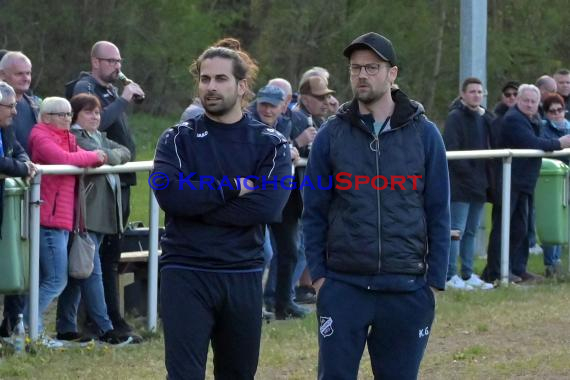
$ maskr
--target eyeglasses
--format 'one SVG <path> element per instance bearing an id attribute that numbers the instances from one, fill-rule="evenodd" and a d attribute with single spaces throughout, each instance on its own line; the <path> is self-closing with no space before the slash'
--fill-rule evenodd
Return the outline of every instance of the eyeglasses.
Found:
<path id="1" fill-rule="evenodd" d="M 104 58 L 97 57 L 98 60 L 105 61 L 112 65 L 115 65 L 124 63 L 124 60 L 122 59 Z"/>
<path id="2" fill-rule="evenodd" d="M 552 108 L 554 109 L 550 109 L 546 112 L 553 114 L 557 114 L 566 112 L 564 108 Z"/>
<path id="3" fill-rule="evenodd" d="M 54 112 L 52 113 L 48 113 L 48 115 L 57 116 L 62 118 L 67 117 L 71 118 L 73 116 L 73 112 Z"/>
<path id="4" fill-rule="evenodd" d="M 360 75 L 362 68 L 364 68 L 366 73 L 371 76 L 376 75 L 379 71 L 382 65 L 377 63 L 373 63 L 364 65 L 353 64 L 349 65 L 349 70 L 352 76 Z"/>
<path id="5" fill-rule="evenodd" d="M 16 109 L 17 105 L 17 103 L 7 104 L 1 104 L 0 102 L 0 106 L 11 109 Z"/>
<path id="6" fill-rule="evenodd" d="M 514 97 L 518 96 L 517 95 L 517 92 L 506 92 L 502 94 L 507 98 Z"/>

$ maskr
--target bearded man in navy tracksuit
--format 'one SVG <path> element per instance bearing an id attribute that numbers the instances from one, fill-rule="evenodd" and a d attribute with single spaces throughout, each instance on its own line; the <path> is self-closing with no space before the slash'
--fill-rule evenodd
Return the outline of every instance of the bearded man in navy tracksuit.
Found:
<path id="1" fill-rule="evenodd" d="M 379 34 L 369 33 L 355 39 L 343 52 L 349 60 L 350 79 L 355 99 L 344 106 L 322 126 L 313 143 L 306 174 L 313 185 L 333 177 L 331 189 L 305 187 L 303 221 L 306 253 L 314 285 L 318 291 L 317 308 L 319 347 L 319 379 L 356 379 L 363 350 L 367 342 L 375 378 L 407 380 L 416 378 L 431 329 L 434 313 L 434 295 L 432 289 L 443 290 L 445 286 L 450 240 L 449 184 L 447 163 L 443 141 L 435 125 L 427 119 L 420 104 L 410 100 L 401 90 L 391 89 L 397 75 L 396 56 L 391 42 Z M 345 173 L 339 182 L 338 173 Z M 356 186 L 355 176 L 360 176 Z"/>
<path id="2" fill-rule="evenodd" d="M 283 178 L 291 175 L 291 157 L 286 139 L 276 131 L 242 113 L 242 103 L 251 73 L 250 59 L 242 52 L 220 47 L 212 47 L 203 52 L 194 65 L 199 82 L 198 89 L 205 114 L 183 122 L 164 132 L 157 145 L 152 184 L 159 204 L 166 214 L 166 230 L 162 240 L 160 300 L 165 337 L 165 360 L 169 379 L 204 379 L 208 348 L 210 341 L 214 352 L 214 374 L 217 379 L 253 379 L 257 368 L 261 333 L 263 249 L 265 224 L 278 222 L 289 194 L 289 184 Z"/>

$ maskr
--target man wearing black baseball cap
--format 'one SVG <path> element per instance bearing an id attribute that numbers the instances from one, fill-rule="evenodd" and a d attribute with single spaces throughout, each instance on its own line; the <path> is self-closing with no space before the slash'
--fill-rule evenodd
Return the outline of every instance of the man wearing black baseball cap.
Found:
<path id="1" fill-rule="evenodd" d="M 450 241 L 449 192 L 448 170 L 444 145 L 437 127 L 425 116 L 423 107 L 394 86 L 398 71 L 395 51 L 390 40 L 376 33 L 367 33 L 357 38 L 343 52 L 349 60 L 349 70 L 354 99 L 340 107 L 338 113 L 324 124 L 314 140 L 306 174 L 312 184 L 319 183 L 318 189 L 305 188 L 303 220 L 306 254 L 315 288 L 318 292 L 317 315 L 319 326 L 319 378 L 356 379 L 365 343 L 368 347 L 375 379 L 416 379 L 434 318 L 434 295 L 432 289 L 444 290 Z M 339 174 L 345 180 L 327 187 L 327 178 L 338 178 Z"/>

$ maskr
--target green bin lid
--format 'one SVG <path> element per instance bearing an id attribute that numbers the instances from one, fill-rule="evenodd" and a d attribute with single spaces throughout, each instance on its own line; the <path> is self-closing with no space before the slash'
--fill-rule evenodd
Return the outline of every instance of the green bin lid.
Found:
<path id="1" fill-rule="evenodd" d="M 557 176 L 564 175 L 568 172 L 569 168 L 566 164 L 558 160 L 546 158 L 542 158 L 542 163 L 540 173 L 541 176 Z"/>
<path id="2" fill-rule="evenodd" d="M 22 179 L 18 178 L 7 178 L 5 179 L 4 188 L 4 194 L 7 195 L 18 195 L 23 194 L 25 190 L 27 190 L 28 186 L 26 184 Z"/>

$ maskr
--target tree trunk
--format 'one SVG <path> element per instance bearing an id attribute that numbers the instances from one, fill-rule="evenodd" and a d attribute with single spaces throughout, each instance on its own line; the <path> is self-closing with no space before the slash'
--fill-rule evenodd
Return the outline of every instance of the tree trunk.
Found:
<path id="1" fill-rule="evenodd" d="M 432 75 L 432 79 L 429 84 L 427 100 L 426 105 L 426 110 L 431 110 L 433 106 L 435 99 L 438 78 L 440 73 L 441 65 L 441 61 L 443 50 L 444 31 L 445 27 L 446 19 L 446 4 L 445 0 L 440 2 L 441 8 L 440 19 L 439 26 L 438 35 L 436 43 L 436 53 L 434 66 Z"/>

